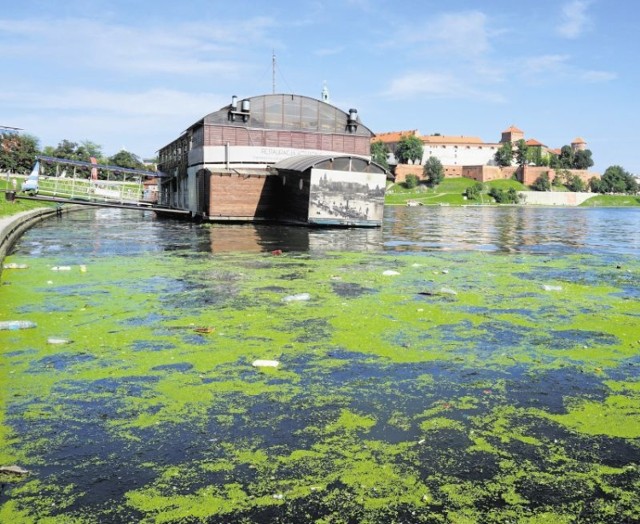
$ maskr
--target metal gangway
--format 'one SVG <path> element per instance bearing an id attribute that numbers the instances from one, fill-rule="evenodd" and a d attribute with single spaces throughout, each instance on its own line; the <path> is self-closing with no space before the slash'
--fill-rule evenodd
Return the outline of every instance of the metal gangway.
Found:
<path id="1" fill-rule="evenodd" d="M 142 209 L 160 209 L 166 212 L 178 214 L 188 214 L 188 211 L 169 209 L 157 205 L 157 184 L 152 181 L 168 175 L 161 172 L 128 168 L 113 165 L 99 164 L 92 157 L 90 162 L 38 155 L 33 170 L 20 187 L 14 187 L 14 191 L 7 190 L 6 199 L 14 198 L 94 206 Z"/>
<path id="2" fill-rule="evenodd" d="M 83 199 L 94 201 L 135 204 L 146 200 L 151 203 L 151 199 L 144 197 L 143 178 L 157 178 L 164 175 L 161 173 L 137 169 L 125 168 L 118 166 L 99 164 L 95 161 L 87 162 L 40 155 L 36 159 L 34 170 L 38 169 L 38 194 L 74 199 Z"/>

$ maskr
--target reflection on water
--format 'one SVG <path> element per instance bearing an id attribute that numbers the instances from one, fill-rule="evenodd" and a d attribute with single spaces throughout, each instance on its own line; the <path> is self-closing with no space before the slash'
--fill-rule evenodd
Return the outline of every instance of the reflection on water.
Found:
<path id="1" fill-rule="evenodd" d="M 225 225 L 218 224 L 210 226 L 210 235 L 211 249 L 213 253 L 240 251 L 251 252 L 270 251 L 278 249 L 289 251 L 341 250 L 376 251 L 382 250 L 383 240 L 383 233 L 381 228 L 335 229 L 298 227 L 260 224 L 261 225 Z"/>
<path id="2" fill-rule="evenodd" d="M 640 253 L 640 209 L 630 208 L 545 208 L 515 207 L 396 207 L 387 209 L 384 226 L 384 249 L 415 251 L 428 249 L 445 250 L 476 250 L 517 252 L 522 251 L 543 252 L 563 252 L 575 250 L 587 252 L 605 251 L 631 254 Z"/>
<path id="3" fill-rule="evenodd" d="M 35 254 L 71 251 L 77 256 L 89 254 L 132 254 L 156 251 L 179 250 L 219 253 L 227 252 L 310 251 L 334 250 L 381 251 L 467 250 L 551 253 L 577 251 L 640 254 L 640 209 L 610 208 L 460 207 L 386 207 L 383 228 L 330 229 L 260 224 L 201 224 L 158 218 L 151 212 L 142 213 L 113 209 L 85 210 L 67 215 L 61 219 L 45 221 L 37 227 L 37 234 L 26 233 L 16 250 Z M 128 242 L 133 236 L 136 240 L 135 245 Z"/>

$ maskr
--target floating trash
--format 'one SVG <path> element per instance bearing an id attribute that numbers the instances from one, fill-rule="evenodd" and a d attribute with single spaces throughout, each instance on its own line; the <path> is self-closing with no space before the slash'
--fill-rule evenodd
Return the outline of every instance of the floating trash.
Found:
<path id="1" fill-rule="evenodd" d="M 63 338 L 54 337 L 50 337 L 46 340 L 48 344 L 57 345 L 61 345 L 71 343 L 71 340 Z"/>
<path id="2" fill-rule="evenodd" d="M 79 266 L 80 272 L 86 273 L 84 272 L 87 272 L 87 268 L 86 265 L 81 265 Z"/>
<path id="3" fill-rule="evenodd" d="M 37 324 L 34 322 L 26 320 L 14 320 L 12 321 L 0 321 L 0 330 L 15 330 L 28 329 L 37 327 Z"/>
<path id="4" fill-rule="evenodd" d="M 27 475 L 31 472 L 19 466 L 15 465 L 10 465 L 12 466 L 0 466 L 0 473 L 8 473 L 22 476 Z"/>
<path id="5" fill-rule="evenodd" d="M 542 289 L 546 291 L 561 291 L 562 289 L 562 287 L 557 285 L 546 285 L 546 284 L 542 286 Z"/>
<path id="6" fill-rule="evenodd" d="M 198 333 L 205 334 L 213 333 L 215 331 L 215 327 L 212 327 L 202 326 L 200 327 L 195 327 L 193 330 Z"/>
<path id="7" fill-rule="evenodd" d="M 279 361 L 273 360 L 265 360 L 260 359 L 253 361 L 252 366 L 257 367 L 271 367 L 275 368 L 279 366 Z"/>
<path id="8" fill-rule="evenodd" d="M 440 294 L 448 295 L 452 295 L 454 296 L 458 294 L 457 291 L 447 287 L 441 287 L 439 291 Z"/>
<path id="9" fill-rule="evenodd" d="M 400 274 L 399 272 L 392 270 L 385 270 L 383 273 L 384 276 L 395 276 Z"/>
<path id="10" fill-rule="evenodd" d="M 4 264 L 3 267 L 5 269 L 27 269 L 29 266 L 27 264 L 9 263 L 8 264 Z"/>
<path id="11" fill-rule="evenodd" d="M 302 294 L 291 295 L 287 296 L 282 299 L 285 302 L 308 301 L 311 297 L 312 296 L 308 293 L 300 293 Z"/>
<path id="12" fill-rule="evenodd" d="M 54 271 L 69 271 L 71 270 L 71 266 L 55 266 L 51 268 Z"/>

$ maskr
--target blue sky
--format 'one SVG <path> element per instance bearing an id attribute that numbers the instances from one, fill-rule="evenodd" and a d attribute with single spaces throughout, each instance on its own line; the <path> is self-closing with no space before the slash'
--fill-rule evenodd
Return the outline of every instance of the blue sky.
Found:
<path id="1" fill-rule="evenodd" d="M 272 92 L 272 49 L 277 57 L 276 91 L 318 97 L 326 80 L 332 103 L 342 109 L 357 108 L 362 122 L 376 132 L 416 129 L 423 133 L 477 136 L 488 142 L 498 142 L 501 131 L 513 124 L 548 146 L 559 147 L 579 136 L 587 141 L 599 172 L 616 163 L 640 175 L 638 140 L 640 75 L 638 67 L 640 2 L 617 0 L 541 0 L 534 2 L 451 0 L 445 1 L 341 0 L 254 1 L 182 0 L 67 0 L 59 3 L 48 0 L 0 0 L 0 40 L 2 87 L 0 91 L 0 125 L 19 127 L 40 139 L 41 145 L 56 145 L 63 139 L 97 142 L 108 156 L 123 148 L 148 158 L 196 120 L 228 103 L 233 94 L 244 97 Z"/>

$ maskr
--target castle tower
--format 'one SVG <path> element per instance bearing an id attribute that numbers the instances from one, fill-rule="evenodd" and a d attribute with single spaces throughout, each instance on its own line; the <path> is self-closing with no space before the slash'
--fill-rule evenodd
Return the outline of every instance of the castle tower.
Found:
<path id="1" fill-rule="evenodd" d="M 518 128 L 512 125 L 506 130 L 502 132 L 502 136 L 500 142 L 500 143 L 504 143 L 509 142 L 514 143 L 519 140 L 524 139 L 524 132 Z"/>
<path id="2" fill-rule="evenodd" d="M 574 152 L 578 151 L 582 151 L 587 149 L 587 143 L 580 137 L 576 137 L 571 143 L 571 147 Z"/>

